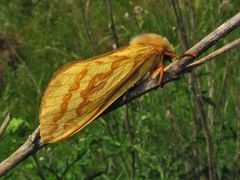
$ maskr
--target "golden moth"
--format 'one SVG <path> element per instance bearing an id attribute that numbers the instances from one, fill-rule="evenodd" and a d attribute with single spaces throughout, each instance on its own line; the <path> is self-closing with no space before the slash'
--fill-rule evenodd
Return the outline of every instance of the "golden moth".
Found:
<path id="1" fill-rule="evenodd" d="M 76 61 L 65 65 L 59 69 L 51 79 L 43 96 L 40 108 L 40 133 L 42 141 L 46 143 L 53 143 L 72 136 L 83 128 L 95 119 L 115 101 L 128 90 L 145 75 L 150 71 L 150 76 L 154 78 L 159 77 L 159 83 L 162 83 L 163 77 L 163 61 L 169 60 L 173 57 L 179 57 L 173 54 L 173 47 L 166 38 L 156 34 L 144 34 L 133 38 L 130 42 L 129 46 L 115 50 L 115 51 L 91 58 L 84 61 Z"/>

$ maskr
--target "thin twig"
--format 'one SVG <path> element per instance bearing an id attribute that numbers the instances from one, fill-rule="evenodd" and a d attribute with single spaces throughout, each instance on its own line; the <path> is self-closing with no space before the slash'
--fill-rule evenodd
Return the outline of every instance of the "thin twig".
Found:
<path id="1" fill-rule="evenodd" d="M 110 0 L 106 0 L 107 8 L 108 6 L 109 21 L 110 21 L 109 24 L 109 28 L 111 29 L 112 33 L 113 43 L 114 41 L 113 48 L 115 49 L 119 48 L 119 43 L 117 33 L 115 28 L 115 24 L 113 18 L 112 8 L 111 5 Z"/>
<path id="2" fill-rule="evenodd" d="M 236 161 L 237 171 L 237 177 L 239 177 L 240 175 L 240 87 L 238 87 L 237 89 L 236 98 L 237 96 L 236 101 L 236 106 L 237 120 L 236 124 L 237 128 L 236 148 L 236 154 L 234 160 Z"/>
<path id="3" fill-rule="evenodd" d="M 215 160 L 213 153 L 212 142 L 211 136 L 211 132 L 208 125 L 206 115 L 206 113 L 204 109 L 204 104 L 203 99 L 201 95 L 201 90 L 202 89 L 195 87 L 201 83 L 199 82 L 197 82 L 197 83 L 193 85 L 193 91 L 196 107 L 199 117 L 203 126 L 205 139 L 206 143 L 207 153 L 208 157 L 209 173 L 209 178 L 210 180 L 214 180 L 217 179 L 216 169 Z M 196 80 L 199 81 L 199 79 Z"/>
<path id="4" fill-rule="evenodd" d="M 236 40 L 235 40 L 232 42 L 219 49 L 204 57 L 199 60 L 196 61 L 188 65 L 187 66 L 187 70 L 190 70 L 199 66 L 209 61 L 210 61 L 216 57 L 234 48 L 235 47 L 240 45 L 240 38 Z"/>
<path id="5" fill-rule="evenodd" d="M 182 46 L 185 50 L 189 48 L 190 46 L 190 42 L 194 42 L 190 40 L 195 40 L 195 17 L 193 13 L 194 11 L 193 6 L 189 3 L 190 1 L 185 0 L 181 2 L 184 4 L 185 13 L 185 25 L 184 23 L 184 19 L 181 17 L 183 16 L 177 17 L 176 10 L 174 10 L 178 27 L 180 35 L 181 38 L 180 38 L 183 45 Z M 195 171 L 195 179 L 199 179 L 201 178 L 201 174 L 200 172 L 202 167 L 200 161 L 201 163 L 201 157 L 197 146 L 196 146 L 192 149 L 193 151 L 194 157 L 196 162 Z M 193 135 L 196 140 L 199 135 L 201 126 L 200 125 L 199 118 L 197 117 L 196 116 L 195 109 L 192 110 L 193 114 Z M 189 83 L 189 89 L 192 91 L 197 88 L 200 88 L 200 86 L 195 84 L 197 84 L 198 80 L 198 75 L 197 77 L 195 71 L 192 71 L 188 79 Z M 172 7 L 174 7 L 175 5 L 175 9 L 178 7 L 178 10 L 181 14 L 181 9 L 179 5 L 179 0 L 177 0 L 177 7 L 172 0 Z M 190 100 L 194 103 L 191 104 L 196 104 L 195 100 L 193 96 L 192 95 Z M 183 24 L 183 28 L 179 28 L 179 24 Z M 189 13 L 190 11 L 190 15 L 189 17 Z"/>
<path id="6" fill-rule="evenodd" d="M 40 163 L 39 162 L 37 155 L 37 153 L 35 154 L 33 154 L 32 157 L 35 164 L 37 168 L 36 167 L 36 171 L 39 176 L 41 180 L 45 180 L 46 179 L 44 175 L 43 170 Z"/>
<path id="7" fill-rule="evenodd" d="M 226 107 L 226 104 L 228 104 L 228 100 L 227 102 L 226 100 L 224 104 L 221 103 L 221 101 L 224 97 L 223 93 L 226 88 L 226 85 L 228 73 L 229 60 L 228 58 L 225 66 L 224 69 L 223 77 L 221 81 L 221 87 L 219 91 L 218 99 L 216 101 L 216 105 L 213 112 L 213 117 L 216 117 L 217 111 L 217 109 L 225 109 L 222 107 Z M 224 118 L 222 118 L 220 126 L 218 130 L 219 136 L 217 140 L 216 139 L 216 144 L 215 151 L 218 152 L 218 151 L 221 147 L 221 141 L 224 136 L 224 133 L 221 133 L 224 129 L 226 119 Z M 220 110 L 220 116 L 225 117 L 224 115 L 224 111 L 222 110 Z M 210 122 L 212 125 L 213 126 L 213 122 Z"/>
<path id="8" fill-rule="evenodd" d="M 129 111 L 128 105 L 126 103 L 125 112 L 125 124 L 128 134 L 131 144 L 135 143 L 133 142 L 134 140 L 134 134 L 132 130 L 132 127 L 130 122 Z M 131 166 L 131 178 L 134 179 L 135 179 L 135 173 L 136 157 L 136 153 L 133 147 L 130 148 L 130 153 L 132 161 Z"/>
<path id="9" fill-rule="evenodd" d="M 8 172 L 20 163 L 29 156 L 39 150 L 45 145 L 40 139 L 39 126 L 33 134 L 29 136 L 28 140 L 18 149 L 0 164 L 0 176 L 2 176 Z M 219 27 L 212 32 L 203 39 L 189 50 L 194 51 L 198 56 L 218 42 L 222 38 L 238 27 L 240 23 L 240 13 L 237 14 L 225 22 Z M 141 82 L 133 88 L 131 92 L 129 92 L 128 96 L 124 98 L 122 97 L 120 98 L 107 109 L 102 115 L 117 108 L 126 103 L 158 87 L 158 82 L 153 79 L 149 79 Z M 164 82 L 165 84 L 169 82 L 180 78 L 182 74 L 180 72 L 185 72 L 185 65 L 190 64 L 186 61 L 190 60 L 191 63 L 195 58 L 192 57 L 186 57 L 172 63 L 169 67 L 165 68 L 165 75 Z"/>
<path id="10" fill-rule="evenodd" d="M 111 5 L 110 0 L 106 0 L 107 8 L 108 6 L 109 19 L 110 23 L 109 24 L 109 28 L 111 29 L 112 33 L 112 38 L 114 43 L 113 44 L 113 49 L 119 48 L 119 43 L 117 33 L 115 28 L 115 24 L 113 18 L 112 8 Z M 128 104 L 126 104 L 125 109 L 125 123 L 128 134 L 131 144 L 133 144 L 134 138 L 134 134 L 131 125 L 129 115 L 129 108 Z M 134 179 L 135 177 L 135 165 L 136 153 L 134 149 L 135 148 L 131 148 L 130 150 L 131 160 L 132 158 L 131 171 L 131 178 Z"/>
<path id="11" fill-rule="evenodd" d="M 31 71 L 31 70 L 24 60 L 16 50 L 12 44 L 9 40 L 7 40 L 10 48 L 12 49 L 10 50 L 14 53 L 16 57 L 24 67 L 26 70 L 26 71 L 28 74 L 29 80 L 30 78 L 33 83 L 36 89 L 38 97 L 41 93 L 39 92 L 41 92 L 39 84 L 37 80 L 34 76 L 32 72 Z"/>
<path id="12" fill-rule="evenodd" d="M 86 29 L 87 35 L 90 45 L 90 46 L 92 50 L 93 54 L 96 54 L 96 48 L 95 44 L 96 44 L 94 39 L 93 36 L 89 23 L 86 17 L 86 13 L 84 5 L 82 1 L 82 0 L 79 1 L 80 3 L 81 14 L 84 26 Z"/>
<path id="13" fill-rule="evenodd" d="M 212 180 L 216 179 L 216 175 L 215 166 L 216 168 L 214 157 L 212 151 L 212 147 L 211 132 L 208 126 L 207 120 L 206 117 L 206 113 L 204 109 L 204 103 L 202 97 L 201 90 L 201 86 L 199 78 L 196 72 L 192 71 L 189 78 L 192 86 L 190 88 L 193 93 L 194 99 L 193 97 L 193 102 L 195 105 L 196 110 L 198 115 L 194 115 L 196 120 L 200 119 L 200 120 L 203 125 L 204 132 L 206 144 L 208 159 L 208 161 L 209 179 Z M 183 19 L 179 3 L 179 1 L 177 0 L 176 1 L 172 0 L 171 3 L 176 17 L 178 28 L 180 32 L 180 36 L 183 43 L 184 50 L 188 49 L 189 48 L 189 44 L 188 33 L 190 28 L 189 25 L 187 16 L 184 24 L 184 19 Z M 183 6 L 186 10 L 186 1 L 183 1 L 184 6 Z M 198 175 L 199 177 L 199 171 L 198 173 L 197 171 Z M 195 117 L 199 116 L 199 118 Z"/>
<path id="14" fill-rule="evenodd" d="M 10 112 L 9 112 L 5 118 L 0 128 L 0 138 L 2 136 L 8 125 L 11 119 Z"/>
<path id="15" fill-rule="evenodd" d="M 185 25 L 184 26 L 182 19 L 181 21 L 182 16 L 181 12 L 178 7 L 179 7 L 179 3 L 178 0 L 171 0 L 170 5 L 171 5 L 174 12 L 174 16 L 175 15 L 178 28 L 179 29 L 180 37 L 183 37 L 181 38 L 180 38 L 182 46 L 184 49 L 188 49 L 189 45 L 188 38 L 187 40 L 187 35 Z"/>
<path id="16" fill-rule="evenodd" d="M 205 134 L 208 158 L 209 176 L 210 180 L 214 180 L 213 179 L 215 173 L 214 168 L 215 167 L 212 154 L 212 148 L 211 142 L 210 131 L 207 125 L 205 112 L 203 106 L 203 100 L 201 94 L 201 89 L 199 79 L 195 71 L 192 71 L 189 78 L 190 82 L 191 88 L 190 88 L 193 93 L 194 97 L 192 100 L 195 105 L 195 108 L 197 112 L 198 118 L 194 114 L 196 120 L 194 121 L 195 123 L 200 119 L 202 123 L 203 125 L 204 123 L 203 129 L 204 127 L 204 134 Z M 181 14 L 180 6 L 178 0 L 172 0 L 171 2 L 172 8 L 174 11 L 178 28 L 180 33 L 181 41 L 183 45 L 183 49 L 185 50 L 189 48 L 189 40 L 187 34 L 188 30 L 189 32 L 189 26 L 188 21 L 187 19 L 185 24 L 184 20 Z M 199 172 L 197 172 L 196 176 L 199 176 Z M 186 5 L 185 0 L 184 2 L 184 8 Z"/>
<path id="17" fill-rule="evenodd" d="M 76 157 L 72 162 L 68 163 L 67 162 L 67 167 L 65 168 L 63 172 L 60 176 L 60 179 L 64 179 L 64 178 L 67 173 L 73 166 L 75 164 L 79 161 L 80 161 L 82 157 L 86 154 L 87 151 L 85 151 L 83 152 L 79 154 L 78 153 Z"/>
<path id="18" fill-rule="evenodd" d="M 52 175 L 54 175 L 56 180 L 61 180 L 61 178 L 59 174 L 58 175 L 58 171 L 60 170 L 56 169 L 55 165 L 54 168 L 50 167 L 47 167 L 45 164 L 44 166 L 45 170 L 49 171 Z"/>

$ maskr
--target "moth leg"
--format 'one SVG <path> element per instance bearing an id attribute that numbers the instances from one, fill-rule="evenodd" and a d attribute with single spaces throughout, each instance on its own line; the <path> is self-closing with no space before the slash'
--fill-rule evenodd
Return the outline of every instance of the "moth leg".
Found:
<path id="1" fill-rule="evenodd" d="M 157 68 L 150 73 L 150 77 L 154 79 L 159 75 L 159 70 L 160 72 L 159 68 L 160 67 Z"/>
<path id="2" fill-rule="evenodd" d="M 160 85 L 160 87 L 163 87 L 163 83 L 164 73 L 164 65 L 163 60 L 161 57 L 159 68 L 159 74 L 158 85 Z"/>
<path id="3" fill-rule="evenodd" d="M 150 77 L 152 78 L 156 78 L 159 74 L 158 85 L 160 85 L 162 88 L 163 86 L 164 71 L 164 69 L 163 56 L 161 56 L 160 62 L 157 68 L 150 73 Z"/>
<path id="4" fill-rule="evenodd" d="M 197 57 L 197 54 L 194 52 L 187 52 L 183 54 L 179 55 L 174 54 L 166 51 L 163 51 L 162 54 L 169 56 L 173 58 L 177 58 L 177 59 L 187 56 Z"/>

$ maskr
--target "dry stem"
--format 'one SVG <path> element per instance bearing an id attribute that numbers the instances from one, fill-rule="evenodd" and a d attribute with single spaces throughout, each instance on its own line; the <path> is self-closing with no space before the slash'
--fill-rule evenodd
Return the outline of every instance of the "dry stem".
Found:
<path id="1" fill-rule="evenodd" d="M 11 119 L 10 114 L 11 113 L 8 113 L 3 122 L 0 128 L 0 138 L 2 136 L 8 125 Z"/>

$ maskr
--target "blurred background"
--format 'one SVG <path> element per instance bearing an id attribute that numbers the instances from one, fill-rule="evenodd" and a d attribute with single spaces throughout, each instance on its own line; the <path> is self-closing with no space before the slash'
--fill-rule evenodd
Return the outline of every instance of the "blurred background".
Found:
<path id="1" fill-rule="evenodd" d="M 202 66 L 182 79 L 168 84 L 162 89 L 153 91 L 114 111 L 96 120 L 72 138 L 58 143 L 46 146 L 23 162 L 2 178 L 5 179 L 139 179 L 237 179 L 240 175 L 240 58 L 238 47 L 218 57 L 213 61 Z M 0 125 L 9 111 L 12 115 L 12 119 L 5 133 L 0 139 L 0 161 L 2 161 L 18 148 L 39 125 L 38 115 L 41 98 L 49 80 L 56 70 L 64 64 L 74 60 L 82 60 L 112 50 L 117 47 L 126 46 L 131 38 L 136 35 L 149 32 L 166 36 L 176 49 L 176 53 L 180 54 L 200 40 L 225 21 L 239 11 L 240 1 L 236 0 L 131 0 L 51 0 L 0 0 Z M 240 32 L 238 28 L 212 48 L 203 54 L 203 56 L 240 37 Z M 112 14 L 114 22 L 113 26 L 109 26 Z M 111 28 L 115 26 L 115 37 Z"/>

